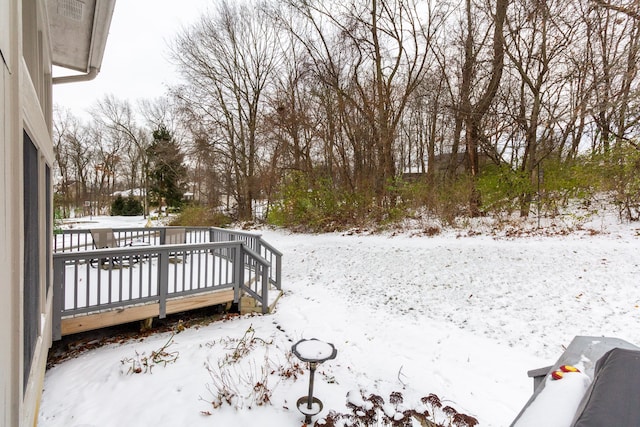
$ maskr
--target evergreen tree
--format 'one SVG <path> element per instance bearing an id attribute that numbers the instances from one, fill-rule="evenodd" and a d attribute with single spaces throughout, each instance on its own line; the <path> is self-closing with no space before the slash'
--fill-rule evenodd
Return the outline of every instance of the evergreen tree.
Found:
<path id="1" fill-rule="evenodd" d="M 124 210 L 125 202 L 124 198 L 120 195 L 119 194 L 113 202 L 112 201 L 111 210 L 111 215 L 114 216 L 121 216 Z"/>
<path id="2" fill-rule="evenodd" d="M 111 205 L 111 216 L 135 216 L 143 214 L 143 208 L 142 203 L 138 200 L 131 196 L 125 199 L 120 195 L 118 195 Z"/>
<path id="3" fill-rule="evenodd" d="M 159 204 L 164 197 L 167 206 L 180 206 L 184 192 L 186 173 L 186 168 L 183 163 L 184 156 L 175 140 L 165 126 L 163 124 L 153 132 L 153 142 L 148 150 L 149 166 L 150 195 L 155 202 Z"/>

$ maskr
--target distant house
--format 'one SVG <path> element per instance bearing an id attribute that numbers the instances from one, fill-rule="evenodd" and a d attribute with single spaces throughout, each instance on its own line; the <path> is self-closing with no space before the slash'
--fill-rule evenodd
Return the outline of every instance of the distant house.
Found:
<path id="1" fill-rule="evenodd" d="M 0 427 L 34 426 L 37 421 L 37 408 L 42 391 L 47 354 L 51 344 L 52 274 L 52 170 L 54 159 L 52 136 L 52 85 L 91 79 L 98 73 L 116 0 L 0 0 L 0 145 L 0 272 L 0 401 Z M 74 70 L 75 75 L 53 78 L 52 65 Z"/>
<path id="2" fill-rule="evenodd" d="M 130 198 L 141 199 L 143 198 L 145 194 L 145 190 L 141 188 L 135 188 L 131 189 L 119 191 L 115 191 L 110 195 L 114 198 L 120 196 L 124 198 Z"/>
<path id="3" fill-rule="evenodd" d="M 455 171 L 451 171 L 459 174 L 464 172 L 468 166 L 467 152 L 456 153 L 456 157 L 452 163 L 453 153 L 442 153 L 435 155 L 432 166 L 427 162 L 427 166 L 434 175 L 441 175 L 447 172 L 452 168 L 455 167 Z M 402 174 L 402 180 L 409 182 L 417 182 L 426 178 L 428 173 L 414 168 L 406 167 Z M 491 158 L 483 153 L 479 153 L 479 164 L 482 166 L 491 163 Z"/>

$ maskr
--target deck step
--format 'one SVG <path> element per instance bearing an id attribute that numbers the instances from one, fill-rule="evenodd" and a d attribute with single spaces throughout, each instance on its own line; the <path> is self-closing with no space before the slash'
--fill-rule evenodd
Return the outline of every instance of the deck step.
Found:
<path id="1" fill-rule="evenodd" d="M 240 300 L 240 304 L 239 309 L 241 314 L 256 313 L 262 313 L 262 306 L 257 304 L 255 299 L 249 296 L 243 296 Z M 283 290 L 273 289 L 268 292 L 271 297 L 273 291 L 277 291 L 277 295 L 273 299 L 273 301 L 269 305 L 267 313 L 272 313 L 274 310 L 278 301 L 283 294 Z"/>

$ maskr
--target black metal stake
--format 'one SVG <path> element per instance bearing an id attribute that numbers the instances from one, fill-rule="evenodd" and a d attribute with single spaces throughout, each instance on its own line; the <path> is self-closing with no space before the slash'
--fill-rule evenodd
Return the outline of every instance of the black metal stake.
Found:
<path id="1" fill-rule="evenodd" d="M 317 362 L 310 362 L 309 364 L 310 370 L 310 374 L 309 389 L 307 403 L 307 409 L 311 410 L 312 408 L 313 398 L 314 376 L 317 365 Z M 311 419 L 311 415 L 307 414 L 305 417 L 305 423 L 309 424 L 312 420 Z"/>

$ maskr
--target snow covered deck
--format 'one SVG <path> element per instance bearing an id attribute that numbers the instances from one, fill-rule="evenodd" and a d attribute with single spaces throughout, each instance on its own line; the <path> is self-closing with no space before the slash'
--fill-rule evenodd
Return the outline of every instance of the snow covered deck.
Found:
<path id="1" fill-rule="evenodd" d="M 168 314 L 209 306 L 234 302 L 239 303 L 242 296 L 253 298 L 256 303 L 243 305 L 256 307 L 247 309 L 268 313 L 280 293 L 280 276 L 281 254 L 256 235 L 240 232 L 236 233 L 209 229 L 192 229 L 187 232 L 189 244 L 163 245 L 166 228 L 152 230 L 148 229 L 134 230 L 113 230 L 120 241 L 129 240 L 128 246 L 88 251 L 91 241 L 84 229 L 66 232 L 57 238 L 55 245 L 65 251 L 54 254 L 54 340 L 64 335 L 155 317 L 163 318 Z M 202 236 L 227 238 L 227 241 L 210 242 Z"/>

